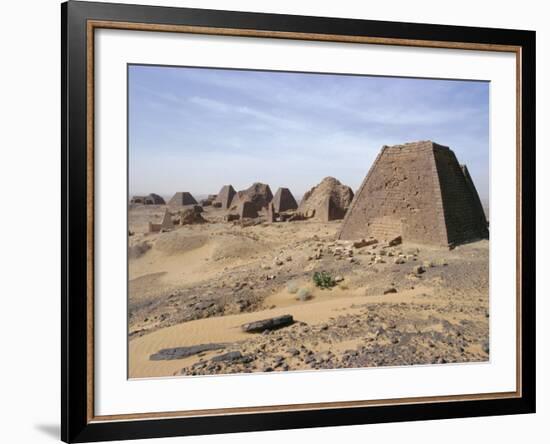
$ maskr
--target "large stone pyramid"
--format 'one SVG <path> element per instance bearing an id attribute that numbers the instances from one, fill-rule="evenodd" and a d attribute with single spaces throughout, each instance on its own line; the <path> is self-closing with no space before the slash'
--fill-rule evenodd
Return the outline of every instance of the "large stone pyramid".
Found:
<path id="1" fill-rule="evenodd" d="M 488 237 L 488 224 L 477 192 L 466 167 L 459 164 L 453 150 L 430 141 L 424 141 L 392 146 L 383 146 L 353 200 L 338 234 L 338 239 L 358 239 L 372 236 L 382 240 L 402 236 L 404 242 L 432 244 L 450 246 L 476 239 Z"/>
<path id="2" fill-rule="evenodd" d="M 275 194 L 272 201 L 274 208 L 275 212 L 283 212 L 289 210 L 293 210 L 298 208 L 298 205 L 294 197 L 288 188 L 279 188 Z"/>
<path id="3" fill-rule="evenodd" d="M 175 194 L 170 200 L 168 204 L 172 206 L 179 206 L 192 205 L 197 204 L 197 202 L 193 196 L 188 192 L 176 192 Z"/>
<path id="4" fill-rule="evenodd" d="M 232 185 L 224 185 L 221 189 L 217 195 L 216 199 L 213 201 L 220 203 L 222 209 L 226 209 L 230 207 L 234 196 L 236 192 Z"/>

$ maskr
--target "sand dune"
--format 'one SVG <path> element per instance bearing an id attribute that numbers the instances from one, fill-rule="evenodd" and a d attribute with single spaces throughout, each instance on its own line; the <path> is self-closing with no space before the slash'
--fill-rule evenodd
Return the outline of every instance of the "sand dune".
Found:
<path id="1" fill-rule="evenodd" d="M 194 345 L 198 344 L 244 342 L 258 336 L 241 331 L 242 325 L 256 320 L 291 314 L 295 321 L 311 325 L 318 325 L 328 321 L 332 317 L 347 314 L 357 314 L 360 310 L 359 306 L 366 303 L 412 303 L 418 295 L 425 295 L 426 289 L 418 288 L 404 292 L 374 297 L 366 297 L 358 290 L 351 293 L 344 291 L 315 291 L 316 298 L 308 302 L 297 301 L 295 295 L 282 290 L 266 300 L 266 304 L 274 304 L 275 308 L 249 313 L 196 320 L 161 329 L 153 333 L 130 341 L 130 377 L 135 378 L 173 375 L 181 368 L 192 364 L 203 358 L 219 354 L 218 351 L 205 352 L 185 359 L 170 361 L 150 361 L 150 356 L 162 349 Z M 330 349 L 347 348 L 356 340 L 347 340 L 338 345 L 332 344 Z M 430 302 L 437 303 L 437 299 L 430 298 Z M 422 302 L 427 303 L 425 298 Z"/>
<path id="2" fill-rule="evenodd" d="M 203 215 L 211 223 L 180 227 L 171 232 L 148 234 L 140 230 L 145 218 L 139 207 L 130 211 L 130 230 L 136 230 L 129 243 L 136 253 L 129 258 L 129 377 L 135 378 L 259 371 L 270 371 L 478 361 L 488 360 L 488 241 L 474 242 L 452 250 L 416 245 L 353 247 L 348 243 L 334 241 L 340 222 L 297 221 L 290 223 L 262 224 L 246 227 L 220 222 L 222 212 L 208 207 Z M 182 359 L 151 361 L 150 356 L 164 349 L 222 342 L 226 348 L 202 352 Z M 286 314 L 293 315 L 294 325 L 264 334 L 243 333 L 241 324 Z M 316 288 L 311 278 L 316 271 L 325 271 L 344 280 L 330 290 Z M 296 291 L 290 291 L 289 283 L 310 293 L 310 300 L 298 300 Z M 425 265 L 422 274 L 413 271 L 420 265 Z M 153 209 L 144 209 L 149 218 Z M 164 210 L 158 207 L 156 217 Z"/>

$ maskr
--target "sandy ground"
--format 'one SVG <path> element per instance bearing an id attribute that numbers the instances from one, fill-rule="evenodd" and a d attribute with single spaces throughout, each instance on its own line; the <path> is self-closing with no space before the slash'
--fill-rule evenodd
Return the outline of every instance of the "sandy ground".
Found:
<path id="1" fill-rule="evenodd" d="M 387 246 L 381 241 L 375 245 L 355 249 L 350 242 L 334 241 L 340 221 L 325 223 L 306 221 L 262 224 L 246 227 L 222 222 L 223 211 L 207 207 L 204 216 L 211 223 L 180 227 L 168 233 L 145 234 L 147 220 L 160 221 L 165 206 L 138 206 L 130 209 L 129 266 L 129 376 L 133 378 L 260 371 L 287 371 L 291 370 L 485 361 L 489 357 L 488 240 L 474 242 L 451 250 L 418 245 Z M 244 323 L 291 314 L 295 323 L 277 330 L 246 334 L 241 328 Z M 342 280 L 332 289 L 316 288 L 311 278 L 315 271 L 326 271 Z M 179 359 L 151 358 L 162 350 L 182 348 L 205 345 L 205 350 L 193 350 Z M 424 271 L 418 274 L 414 268 L 420 265 Z"/>

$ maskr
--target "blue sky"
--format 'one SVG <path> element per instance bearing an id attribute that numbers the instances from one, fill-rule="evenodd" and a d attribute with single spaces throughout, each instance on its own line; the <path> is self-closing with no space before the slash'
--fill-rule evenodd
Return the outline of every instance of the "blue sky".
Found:
<path id="1" fill-rule="evenodd" d="M 188 191 L 197 195 L 215 193 L 225 184 L 231 183 L 237 189 L 242 189 L 257 181 L 269 183 L 274 193 L 279 186 L 287 186 L 298 197 L 326 176 L 333 176 L 356 190 L 367 173 L 381 146 L 421 140 L 432 140 L 453 149 L 460 163 L 466 163 L 482 199 L 487 199 L 489 192 L 489 83 L 481 82 L 301 73 L 291 73 L 131 65 L 129 69 L 129 194 L 157 193 L 169 196 L 178 191 Z"/>

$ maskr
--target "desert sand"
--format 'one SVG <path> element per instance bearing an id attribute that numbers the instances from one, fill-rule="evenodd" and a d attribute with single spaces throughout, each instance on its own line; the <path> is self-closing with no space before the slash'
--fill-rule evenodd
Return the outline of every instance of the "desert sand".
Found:
<path id="1" fill-rule="evenodd" d="M 488 361 L 489 355 L 489 242 L 485 240 L 464 244 L 452 249 L 406 243 L 392 246 L 382 240 L 369 246 L 355 246 L 353 241 L 335 241 L 342 220 L 323 222 L 312 220 L 266 223 L 263 215 L 251 226 L 223 221 L 224 210 L 206 206 L 202 215 L 209 223 L 179 226 L 167 232 L 147 233 L 148 221 L 160 222 L 167 207 L 163 205 L 129 205 L 129 378 L 342 368 Z M 243 332 L 242 324 L 290 314 L 294 322 L 281 328 L 255 333 Z M 311 278 L 316 271 L 327 271 L 338 283 L 328 290 L 316 287 Z"/>

